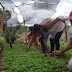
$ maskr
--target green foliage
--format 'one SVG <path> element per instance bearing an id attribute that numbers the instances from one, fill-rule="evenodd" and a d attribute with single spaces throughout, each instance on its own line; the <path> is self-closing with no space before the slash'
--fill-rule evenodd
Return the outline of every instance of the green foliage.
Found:
<path id="1" fill-rule="evenodd" d="M 0 14 L 3 15 L 3 12 L 1 8 L 0 10 Z"/>
<path id="2" fill-rule="evenodd" d="M 25 32 L 25 27 L 27 32 L 28 27 L 26 26 L 21 26 L 19 30 L 16 32 L 19 34 L 21 34 Z"/>
<path id="3" fill-rule="evenodd" d="M 8 21 L 9 20 L 11 16 L 11 12 L 8 10 L 5 11 L 6 15 Z"/>
<path id="4" fill-rule="evenodd" d="M 6 27 L 4 16 L 3 10 L 1 8 L 0 10 L 0 14 L 2 15 L 3 25 L 3 31 L 5 31 Z M 5 10 L 5 15 L 7 16 L 5 16 L 7 20 L 9 20 L 11 16 L 11 12 L 9 10 Z"/>
<path id="5" fill-rule="evenodd" d="M 4 44 L 2 40 L 0 38 L 0 46 L 4 47 Z"/>
<path id="6" fill-rule="evenodd" d="M 70 27 L 71 26 L 67 25 L 66 26 L 67 32 L 68 30 Z"/>
<path id="7" fill-rule="evenodd" d="M 11 15 L 11 12 L 9 10 L 5 10 L 6 19 L 8 19 L 6 20 L 10 19 Z M 4 22 L 4 15 L 3 17 L 4 14 L 2 9 L 0 9 L 0 13 L 2 16 Z"/>
<path id="8" fill-rule="evenodd" d="M 5 38 L 8 43 L 11 43 L 9 42 L 14 43 L 14 39 L 15 40 L 20 37 L 17 35 L 17 30 L 21 29 L 20 28 L 20 25 L 19 25 L 15 27 L 8 27 L 5 32 Z"/>
<path id="9" fill-rule="evenodd" d="M 67 68 L 69 66 L 67 66 L 69 59 L 70 58 L 64 59 L 66 60 L 59 58 L 61 59 L 56 60 L 51 57 L 46 57 L 38 50 L 34 50 L 33 47 L 28 51 L 26 49 L 28 46 L 24 44 L 13 44 L 13 49 L 10 49 L 8 44 L 5 45 L 6 49 L 5 47 L 3 54 L 4 53 L 5 56 L 3 60 L 3 67 L 4 69 L 8 69 L 8 70 L 4 72 L 69 72 Z M 64 45 L 61 46 L 66 47 Z"/>

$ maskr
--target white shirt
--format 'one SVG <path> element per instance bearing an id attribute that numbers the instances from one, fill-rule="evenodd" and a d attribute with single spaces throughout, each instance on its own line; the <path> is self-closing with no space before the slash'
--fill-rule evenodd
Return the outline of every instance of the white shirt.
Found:
<path id="1" fill-rule="evenodd" d="M 69 42 L 71 42 L 72 44 L 72 25 L 69 29 Z"/>

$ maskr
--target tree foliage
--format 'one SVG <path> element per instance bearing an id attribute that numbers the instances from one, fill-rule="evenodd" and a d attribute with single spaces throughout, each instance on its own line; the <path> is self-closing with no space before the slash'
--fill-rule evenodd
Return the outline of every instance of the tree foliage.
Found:
<path id="1" fill-rule="evenodd" d="M 5 10 L 6 19 L 9 20 L 11 16 L 11 11 L 7 10 Z M 4 14 L 2 9 L 0 9 L 0 13 L 2 16 L 3 22 L 4 20 Z"/>
<path id="2" fill-rule="evenodd" d="M 2 15 L 3 25 L 3 31 L 5 31 L 6 25 L 5 26 L 5 21 L 4 17 L 7 17 L 5 18 L 8 20 L 9 20 L 11 16 L 11 11 L 7 10 L 5 10 L 5 16 L 4 15 L 4 13 L 2 9 L 0 9 L 0 14 Z"/>
<path id="3" fill-rule="evenodd" d="M 19 30 L 21 26 L 19 25 L 15 26 L 17 27 L 8 27 L 5 32 L 5 38 L 8 43 L 11 43 L 9 42 L 14 43 L 14 39 L 15 40 L 20 37 L 17 35 L 17 30 Z"/>

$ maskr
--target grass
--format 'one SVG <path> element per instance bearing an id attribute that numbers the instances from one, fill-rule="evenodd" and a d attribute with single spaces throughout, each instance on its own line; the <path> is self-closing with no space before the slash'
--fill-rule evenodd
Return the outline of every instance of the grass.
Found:
<path id="1" fill-rule="evenodd" d="M 5 44 L 5 48 L 3 52 L 4 56 L 5 55 L 3 59 L 3 69 L 9 69 L 4 72 L 69 72 L 67 67 L 68 63 L 69 60 L 72 55 L 72 50 L 70 50 L 63 55 L 66 55 L 68 58 L 66 60 L 61 58 L 56 60 L 51 57 L 45 57 L 44 54 L 43 54 L 38 50 L 34 50 L 33 47 L 28 51 L 25 49 L 29 46 L 22 44 L 13 44 L 13 48 L 12 50 L 9 46 L 9 44 Z M 61 49 L 65 47 L 67 45 L 62 44 L 61 47 Z"/>

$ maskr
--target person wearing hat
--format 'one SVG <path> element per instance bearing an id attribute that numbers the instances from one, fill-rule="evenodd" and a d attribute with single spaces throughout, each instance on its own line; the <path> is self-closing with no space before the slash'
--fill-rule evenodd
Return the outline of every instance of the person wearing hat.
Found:
<path id="1" fill-rule="evenodd" d="M 69 43 L 68 44 L 63 50 L 59 51 L 57 50 L 53 52 L 55 55 L 60 55 L 65 52 L 71 49 L 72 49 L 72 11 L 71 11 L 68 18 L 70 20 L 71 26 L 69 29 Z M 69 66 L 68 67 L 70 71 L 71 72 L 72 72 L 72 59 L 70 60 L 71 62 L 69 64 L 71 65 Z"/>
<path id="2" fill-rule="evenodd" d="M 0 35 L 2 33 L 3 23 L 1 13 L 0 16 Z"/>

